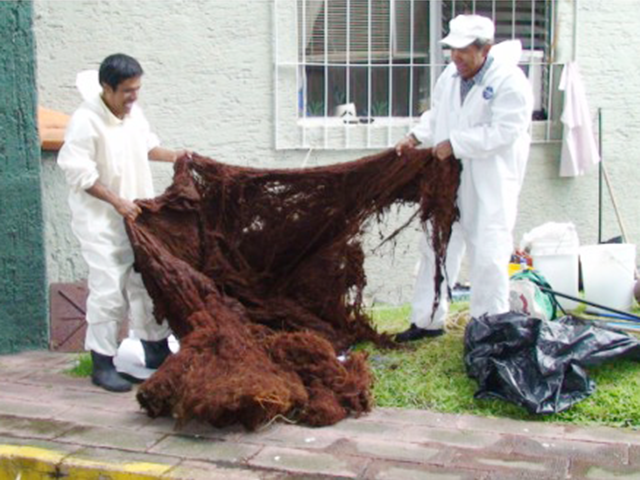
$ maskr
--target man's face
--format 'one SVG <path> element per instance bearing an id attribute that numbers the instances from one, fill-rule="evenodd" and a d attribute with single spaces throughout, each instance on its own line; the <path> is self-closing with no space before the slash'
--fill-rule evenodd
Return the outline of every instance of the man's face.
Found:
<path id="1" fill-rule="evenodd" d="M 103 98 L 105 102 L 114 115 L 119 118 L 124 118 L 125 115 L 130 113 L 133 106 L 138 97 L 138 93 L 141 87 L 141 76 L 133 77 L 123 81 L 114 90 L 109 85 L 103 84 Z"/>
<path id="2" fill-rule="evenodd" d="M 453 48 L 451 52 L 451 57 L 456 66 L 458 72 L 463 79 L 467 80 L 473 77 L 481 68 L 487 56 L 490 49 L 490 45 L 486 45 L 481 47 L 472 44 L 464 48 L 457 49 Z"/>

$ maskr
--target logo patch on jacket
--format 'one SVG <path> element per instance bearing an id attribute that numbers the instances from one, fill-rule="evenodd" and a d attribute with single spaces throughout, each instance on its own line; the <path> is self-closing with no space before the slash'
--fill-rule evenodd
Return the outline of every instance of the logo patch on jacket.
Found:
<path id="1" fill-rule="evenodd" d="M 489 100 L 493 98 L 494 94 L 494 90 L 493 87 L 489 86 L 487 86 L 484 90 L 482 95 L 485 100 Z"/>

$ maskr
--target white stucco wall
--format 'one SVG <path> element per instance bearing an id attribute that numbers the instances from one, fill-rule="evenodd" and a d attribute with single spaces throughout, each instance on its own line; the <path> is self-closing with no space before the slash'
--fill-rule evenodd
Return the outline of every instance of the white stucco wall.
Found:
<path id="1" fill-rule="evenodd" d="M 640 56 L 640 0 L 591 0 L 587 2 L 580 2 L 581 7 L 578 11 L 577 32 L 578 43 L 576 58 L 584 78 L 592 109 L 602 108 L 602 143 L 604 165 L 609 174 L 623 221 L 626 225 L 630 242 L 637 244 L 640 240 L 640 177 L 638 170 L 640 155 Z M 620 234 L 615 225 L 604 230 L 609 236 Z M 605 218 L 614 219 L 615 215 L 608 201 Z"/>
<path id="2" fill-rule="evenodd" d="M 224 162 L 255 166 L 302 166 L 308 151 L 276 151 L 274 147 L 273 0 L 112 0 L 108 1 L 66 0 L 35 0 L 35 29 L 37 41 L 39 104 L 71 114 L 80 101 L 74 86 L 75 74 L 82 69 L 96 68 L 105 56 L 120 50 L 139 59 L 145 70 L 141 102 L 150 121 L 167 147 L 186 147 Z M 577 10 L 578 23 L 576 56 L 585 81 L 593 112 L 599 106 L 604 111 L 604 157 L 631 241 L 640 239 L 637 178 L 635 168 L 640 152 L 640 66 L 637 55 L 640 39 L 640 0 L 582 0 L 576 10 L 572 0 L 558 0 L 558 61 L 566 61 L 573 56 L 573 25 Z M 575 179 L 558 178 L 560 143 L 534 143 L 515 236 L 547 221 L 574 221 L 583 244 L 597 241 L 597 172 Z M 73 281 L 87 274 L 68 226 L 64 183 L 51 155 L 44 156 L 44 182 L 49 281 Z M 418 231 L 416 226 L 400 236 L 394 256 L 388 250 L 368 260 L 369 295 L 380 301 L 399 303 L 410 297 Z M 365 150 L 333 151 L 312 151 L 307 165 L 320 165 L 351 160 L 374 152 Z M 171 169 L 166 165 L 153 166 L 158 191 L 170 182 Z M 620 234 L 608 200 L 605 211 L 605 238 Z M 377 235 L 372 235 L 369 243 L 375 244 Z"/>

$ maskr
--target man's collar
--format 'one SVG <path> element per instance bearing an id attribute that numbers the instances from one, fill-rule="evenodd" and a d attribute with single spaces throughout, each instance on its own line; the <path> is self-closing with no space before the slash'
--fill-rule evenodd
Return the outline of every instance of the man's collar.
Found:
<path id="1" fill-rule="evenodd" d="M 482 81 L 487 71 L 490 67 L 494 60 L 492 56 L 487 56 L 487 57 L 483 65 L 473 78 L 476 84 L 477 83 L 482 83 Z"/>
<path id="2" fill-rule="evenodd" d="M 127 115 L 122 119 L 118 117 L 113 113 L 104 100 L 101 94 L 99 96 L 99 103 L 104 111 L 107 119 L 108 123 L 116 125 L 122 123 L 126 119 L 128 115 Z"/>

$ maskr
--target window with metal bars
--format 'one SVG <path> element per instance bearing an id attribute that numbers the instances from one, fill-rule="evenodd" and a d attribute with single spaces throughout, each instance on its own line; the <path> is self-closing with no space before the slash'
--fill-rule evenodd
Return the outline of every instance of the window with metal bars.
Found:
<path id="1" fill-rule="evenodd" d="M 553 118 L 552 106 L 558 101 L 549 94 L 556 82 L 557 71 L 553 62 L 555 2 L 550 0 L 274 0 L 274 103 L 275 145 L 277 149 L 300 148 L 342 149 L 349 148 L 382 148 L 392 146 L 418 119 L 421 113 L 429 108 L 431 92 L 439 75 L 449 61 L 450 52 L 438 42 L 448 33 L 448 21 L 458 14 L 469 13 L 481 14 L 493 19 L 496 26 L 496 42 L 517 38 L 524 44 L 521 65 L 531 82 L 535 95 L 535 119 Z M 546 139 L 551 137 L 548 121 Z"/>
<path id="2" fill-rule="evenodd" d="M 523 56 L 523 68 L 531 73 L 530 78 L 537 91 L 537 115 L 543 117 L 542 64 L 548 52 L 550 30 L 549 26 L 551 1 L 546 0 L 302 0 L 298 0 L 298 37 L 300 41 L 299 58 L 303 71 L 300 95 L 300 116 L 315 117 L 331 116 L 340 113 L 367 119 L 378 117 L 416 117 L 428 108 L 430 88 L 448 59 L 447 52 L 442 50 L 438 42 L 447 32 L 449 20 L 460 13 L 475 13 L 493 18 L 496 25 L 496 42 L 514 38 L 520 39 L 526 52 Z M 353 105 L 352 109 L 337 108 L 344 104 Z"/>

